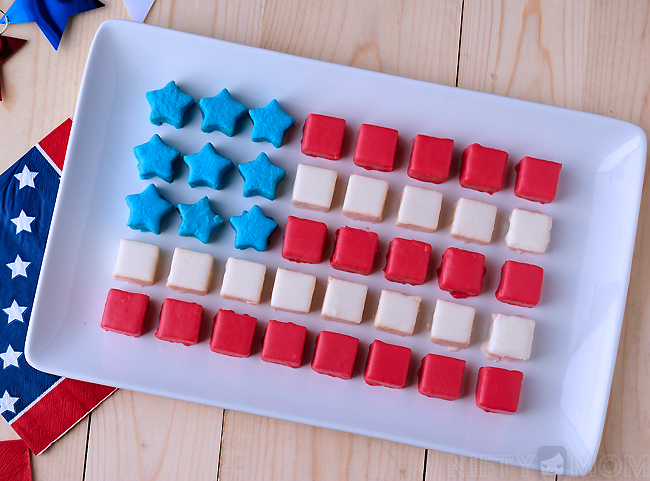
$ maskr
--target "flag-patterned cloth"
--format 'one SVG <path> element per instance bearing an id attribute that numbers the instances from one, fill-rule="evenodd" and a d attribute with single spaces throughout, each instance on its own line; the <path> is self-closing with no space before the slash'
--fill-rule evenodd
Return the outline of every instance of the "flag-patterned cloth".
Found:
<path id="1" fill-rule="evenodd" d="M 72 121 L 68 119 L 0 176 L 0 310 L 0 412 L 34 453 L 38 454 L 66 432 L 113 392 L 114 388 L 63 378 L 35 370 L 25 361 L 24 350 L 26 334 L 59 184 Z"/>

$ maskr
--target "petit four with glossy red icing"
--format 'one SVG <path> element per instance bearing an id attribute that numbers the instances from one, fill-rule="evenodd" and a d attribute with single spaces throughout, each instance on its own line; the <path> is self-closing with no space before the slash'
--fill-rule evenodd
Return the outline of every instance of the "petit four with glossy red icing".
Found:
<path id="1" fill-rule="evenodd" d="M 313 360 L 311 364 L 312 369 L 318 373 L 350 380 L 358 352 L 359 340 L 351 336 L 328 331 L 321 331 L 317 338 L 316 347 Z"/>
<path id="2" fill-rule="evenodd" d="M 212 335 L 210 343 L 210 349 L 214 352 L 240 358 L 248 357 L 250 354 L 257 321 L 257 319 L 249 315 L 236 313 L 230 310 L 219 309 L 214 319 L 214 323 Z"/>

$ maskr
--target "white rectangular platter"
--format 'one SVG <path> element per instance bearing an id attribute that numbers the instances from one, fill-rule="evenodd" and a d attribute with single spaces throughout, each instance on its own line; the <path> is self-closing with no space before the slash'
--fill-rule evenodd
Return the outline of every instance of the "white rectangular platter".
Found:
<path id="1" fill-rule="evenodd" d="M 26 344 L 26 359 L 37 369 L 79 379 L 387 439 L 433 449 L 538 469 L 537 451 L 544 446 L 560 446 L 568 452 L 564 474 L 580 475 L 590 471 L 600 444 L 628 286 L 646 156 L 646 137 L 640 128 L 618 120 L 336 65 L 130 22 L 109 20 L 99 28 L 85 68 L 63 175 Z M 152 178 L 164 197 L 174 203 L 194 203 L 206 194 L 225 221 L 210 245 L 177 234 L 179 214 L 172 214 L 160 236 L 127 228 L 128 209 L 123 197 L 141 191 L 150 183 L 139 179 L 132 147 L 147 141 L 155 133 L 184 154 L 197 152 L 208 140 L 236 165 L 253 159 L 262 151 L 288 172 L 275 201 L 241 196 L 243 180 L 233 171 L 224 190 L 188 187 L 186 165 L 176 163 L 177 177 L 171 185 Z M 427 328 L 436 298 L 454 300 L 438 288 L 435 272 L 444 250 L 452 245 L 486 254 L 487 273 L 480 296 L 461 301 L 478 309 L 470 347 L 451 355 L 467 360 L 462 397 L 452 402 L 425 397 L 417 392 L 417 368 L 426 353 L 448 354 L 446 349 L 429 342 Z M 162 87 L 171 79 L 196 99 L 215 95 L 224 87 L 249 108 L 263 107 L 274 97 L 298 123 L 288 131 L 281 149 L 251 141 L 251 120 L 243 120 L 234 137 L 200 131 L 201 115 L 195 106 L 184 129 L 151 125 L 145 92 Z M 527 316 L 537 321 L 531 360 L 513 363 L 488 361 L 480 350 L 492 312 Z M 458 177 L 461 151 L 474 141 L 510 153 L 504 188 L 493 196 L 460 187 Z M 519 411 L 511 416 L 485 413 L 474 404 L 478 368 L 487 364 L 523 371 L 524 381 Z M 333 270 L 329 264 L 336 229 L 345 225 L 371 229 L 381 236 L 373 274 L 367 277 Z M 416 238 L 434 246 L 427 283 L 415 287 L 387 282 L 382 273 L 389 241 L 395 237 Z M 411 139 L 419 133 L 456 140 L 450 180 L 440 185 L 422 183 L 406 176 Z M 213 316 L 220 307 L 258 317 L 258 328 L 251 358 L 241 359 L 215 354 L 208 348 Z M 375 339 L 409 347 L 413 352 L 407 387 L 401 390 L 367 386 L 362 377 L 369 344 Z M 309 366 L 316 336 L 323 329 L 359 337 L 361 344 L 353 379 L 345 381 L 314 373 Z M 141 292 L 152 298 L 144 335 L 137 339 L 103 331 L 99 324 L 109 288 Z M 509 259 L 541 265 L 545 271 L 542 301 L 533 310 L 502 304 L 494 298 L 502 263 Z M 394 226 L 399 194 L 405 184 L 434 188 L 445 195 L 440 229 L 434 233 L 419 233 Z M 340 210 L 348 178 L 354 172 L 389 180 L 390 190 L 382 223 L 373 225 L 345 218 Z M 260 338 L 269 319 L 295 322 L 309 329 L 304 366 L 296 370 L 260 361 Z M 173 249 L 178 246 L 214 254 L 215 273 L 210 292 L 204 297 L 170 291 L 165 285 Z M 448 236 L 452 204 L 462 196 L 498 205 L 497 224 L 492 242 L 485 246 L 465 244 Z M 205 310 L 199 344 L 187 347 L 154 338 L 160 304 L 167 296 L 200 303 Z M 366 172 L 351 162 L 359 124 L 370 123 L 398 129 L 400 136 L 394 173 Z M 543 206 L 513 196 L 515 162 L 527 155 L 563 163 L 556 201 Z M 283 230 L 288 214 L 326 222 L 329 230 L 322 264 L 294 264 L 280 257 Z M 120 238 L 136 239 L 161 246 L 161 260 L 156 284 L 140 288 L 111 278 Z M 296 165 L 302 162 L 339 171 L 332 211 L 322 214 L 293 207 L 290 200 Z M 541 211 L 554 217 L 550 248 L 543 256 L 509 251 L 504 242 L 509 212 L 515 207 Z M 370 286 L 362 325 L 348 325 L 321 319 L 319 313 L 328 274 Z M 345 118 L 348 125 L 341 159 L 336 162 L 304 156 L 300 151 L 301 127 L 310 111 Z M 230 255 L 267 264 L 269 268 L 261 305 L 253 306 L 221 298 L 219 291 L 225 261 Z M 372 321 L 380 290 L 386 288 L 424 296 L 414 336 L 402 337 L 375 330 Z M 311 312 L 305 315 L 275 312 L 268 303 L 276 267 L 316 274 L 318 281 Z M 280 224 L 267 252 L 237 251 L 229 218 L 257 204 Z"/>

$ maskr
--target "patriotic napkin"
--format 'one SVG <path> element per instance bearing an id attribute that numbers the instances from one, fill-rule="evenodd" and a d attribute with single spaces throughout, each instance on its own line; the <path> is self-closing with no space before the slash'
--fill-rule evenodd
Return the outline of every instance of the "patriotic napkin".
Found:
<path id="1" fill-rule="evenodd" d="M 0 176 L 0 413 L 35 454 L 39 454 L 77 423 L 113 392 L 114 388 L 63 378 L 37 371 L 27 363 L 23 354 L 27 330 L 58 188 L 72 122 L 69 118 L 47 136 Z"/>
<path id="2" fill-rule="evenodd" d="M 12 440 L 8 441 L 0 441 L 0 481 L 32 481 L 30 456 L 28 447 L 24 441 L 20 440 Z"/>

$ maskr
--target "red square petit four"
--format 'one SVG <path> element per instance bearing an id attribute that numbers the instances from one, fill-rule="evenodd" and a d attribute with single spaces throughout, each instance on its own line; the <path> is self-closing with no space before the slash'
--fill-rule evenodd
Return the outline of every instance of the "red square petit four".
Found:
<path id="1" fill-rule="evenodd" d="M 407 173 L 410 177 L 421 181 L 430 182 L 438 184 L 446 181 L 449 174 L 452 157 L 454 142 L 452 139 L 439 138 L 418 134 L 413 141 L 411 155 Z"/>
<path id="2" fill-rule="evenodd" d="M 290 216 L 289 216 L 286 224 L 282 250 L 282 257 L 293 262 L 317 264 L 321 262 L 323 249 L 324 244 L 327 232 L 327 225 L 321 222 Z"/>
<path id="3" fill-rule="evenodd" d="M 359 343 L 359 339 L 346 335 L 328 331 L 321 331 L 318 336 L 313 360 L 311 366 L 314 371 L 323 374 L 344 379 L 351 379 L 358 351 Z"/>
<path id="4" fill-rule="evenodd" d="M 369 352 L 364 375 L 364 381 L 371 386 L 383 386 L 398 389 L 404 388 L 406 384 L 411 355 L 411 349 L 401 346 L 385 343 L 376 339 L 369 347 Z"/>
<path id="5" fill-rule="evenodd" d="M 203 311 L 203 307 L 196 303 L 183 301 L 170 298 L 165 298 L 160 313 L 160 323 L 155 335 L 159 339 L 171 342 L 181 343 L 185 345 L 192 345 L 198 343 L 201 322 Z"/>
<path id="6" fill-rule="evenodd" d="M 210 343 L 210 348 L 213 352 L 230 356 L 243 358 L 249 356 L 251 351 L 257 320 L 256 318 L 245 314 L 239 314 L 229 310 L 219 309 L 214 319 L 214 323 L 212 335 Z"/>
<path id="7" fill-rule="evenodd" d="M 503 265 L 501 271 L 501 279 L 495 295 L 498 300 L 505 303 L 525 307 L 535 307 L 540 301 L 543 278 L 543 269 L 535 265 L 508 260 Z"/>
<path id="8" fill-rule="evenodd" d="M 479 295 L 482 287 L 483 278 L 486 272 L 485 265 L 485 256 L 482 254 L 451 247 L 444 252 L 441 265 L 438 270 L 438 280 L 439 288 L 448 292 L 455 298 L 464 298 Z"/>
<path id="9" fill-rule="evenodd" d="M 504 180 L 505 170 L 508 158 L 508 153 L 497 149 L 484 147 L 476 143 L 467 147 L 463 152 L 461 170 L 459 180 L 460 186 L 491 194 L 500 190 Z"/>
<path id="10" fill-rule="evenodd" d="M 344 226 L 336 231 L 336 243 L 333 255 L 330 262 L 332 267 L 338 270 L 365 275 L 369 275 L 373 269 L 375 257 L 378 245 L 378 235 L 373 232 Z"/>
<path id="11" fill-rule="evenodd" d="M 466 361 L 461 359 L 432 354 L 428 354 L 423 358 L 421 367 L 418 372 L 419 381 L 418 384 L 418 391 L 425 396 L 449 400 L 459 399 L 461 390 Z"/>
<path id="12" fill-rule="evenodd" d="M 387 263 L 384 270 L 386 279 L 390 281 L 404 284 L 419 285 L 425 283 L 429 262 L 431 247 L 429 244 L 419 241 L 400 238 L 395 238 L 390 242 L 387 258 Z"/>
<path id="13" fill-rule="evenodd" d="M 394 129 L 368 124 L 361 124 L 359 131 L 353 161 L 358 166 L 370 170 L 374 170 L 388 172 L 393 170 L 398 140 L 398 131 Z"/>
<path id="14" fill-rule="evenodd" d="M 141 336 L 143 332 L 144 320 L 147 308 L 149 304 L 149 296 L 142 294 L 129 292 L 116 289 L 110 289 L 108 293 L 102 318 L 101 327 L 106 330 L 123 334 L 135 337 Z"/>
<path id="15" fill-rule="evenodd" d="M 522 387 L 523 377 L 523 373 L 515 370 L 508 370 L 500 368 L 484 366 L 479 369 L 477 386 L 476 391 L 476 405 L 485 411 L 495 413 L 511 414 L 517 411 Z"/>
<path id="16" fill-rule="evenodd" d="M 301 141 L 301 150 L 303 154 L 315 157 L 325 158 L 331 160 L 339 160 L 346 126 L 345 119 L 311 113 L 306 119 L 303 130 L 303 137 Z"/>
<path id="17" fill-rule="evenodd" d="M 279 364 L 294 368 L 300 367 L 302 363 L 303 352 L 307 334 L 307 328 L 290 322 L 282 322 L 275 320 L 270 320 L 267 324 L 261 355 L 261 359 L 267 362 Z"/>
<path id="18" fill-rule="evenodd" d="M 532 201 L 544 204 L 550 203 L 555 199 L 560 171 L 563 164 L 546 160 L 530 157 L 525 157 L 516 165 L 517 177 L 514 191 L 516 196 Z"/>

